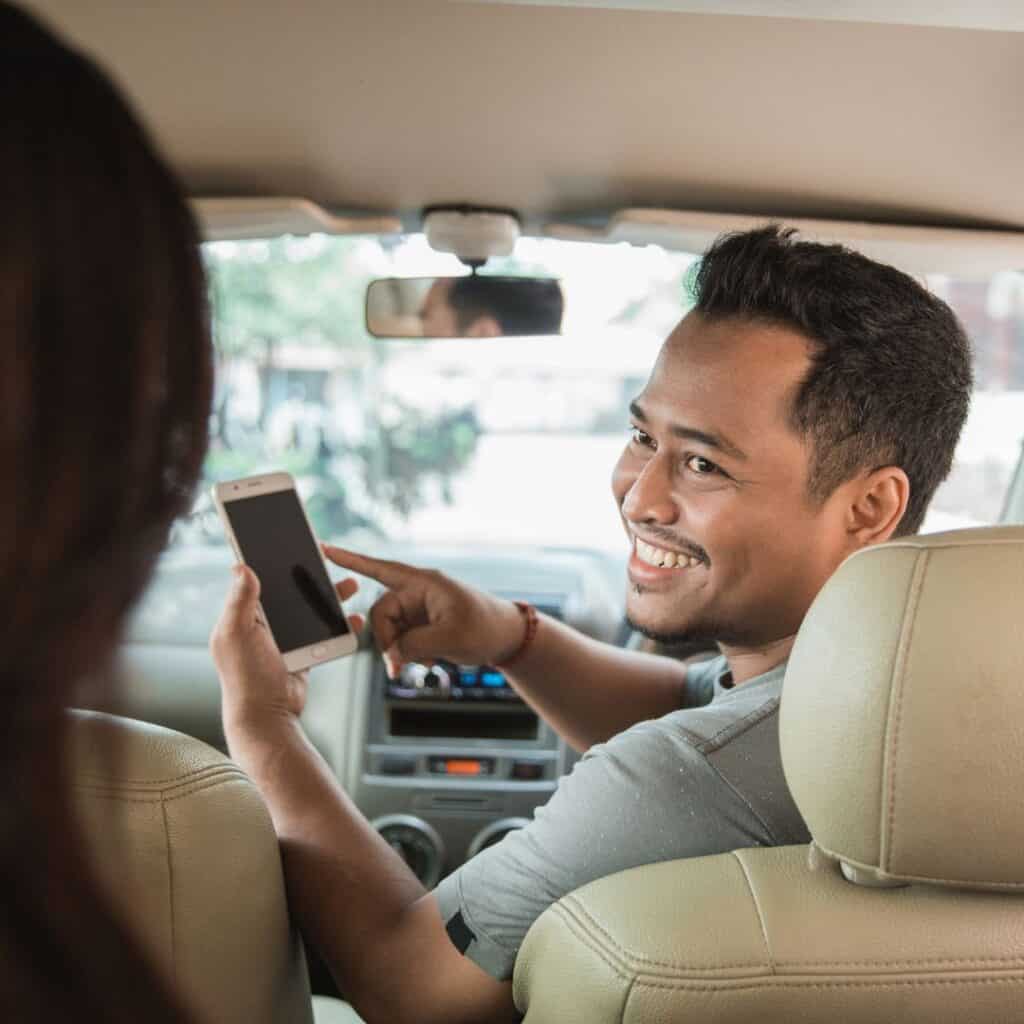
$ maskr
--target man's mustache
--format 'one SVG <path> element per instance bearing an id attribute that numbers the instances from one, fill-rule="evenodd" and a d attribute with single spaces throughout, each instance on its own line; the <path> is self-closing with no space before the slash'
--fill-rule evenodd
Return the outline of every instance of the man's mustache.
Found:
<path id="1" fill-rule="evenodd" d="M 669 532 L 659 528 L 647 527 L 646 532 L 650 535 L 661 540 L 667 545 L 696 559 L 706 566 L 710 566 L 710 559 L 707 552 L 703 547 L 688 539 L 676 537 Z"/>

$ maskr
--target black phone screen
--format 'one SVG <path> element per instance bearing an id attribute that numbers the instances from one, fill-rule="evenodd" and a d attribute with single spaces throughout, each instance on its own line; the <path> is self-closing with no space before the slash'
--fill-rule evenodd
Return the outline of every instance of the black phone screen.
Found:
<path id="1" fill-rule="evenodd" d="M 257 574 L 261 585 L 261 602 L 269 627 L 280 650 L 287 652 L 346 634 L 349 630 L 295 492 L 291 489 L 227 502 L 223 504 L 244 561 Z"/>

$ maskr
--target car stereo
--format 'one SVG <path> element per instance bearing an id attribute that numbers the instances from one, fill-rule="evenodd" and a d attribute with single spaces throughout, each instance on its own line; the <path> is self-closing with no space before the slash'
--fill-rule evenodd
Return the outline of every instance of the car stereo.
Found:
<path id="1" fill-rule="evenodd" d="M 546 802 L 576 758 L 553 729 L 511 686 L 508 672 L 492 664 L 460 664 L 457 659 L 405 663 L 393 679 L 386 677 L 384 662 L 375 658 L 365 721 L 365 738 L 359 772 L 349 791 L 362 811 L 429 889 L 447 872 L 531 819 L 536 808 Z M 544 592 L 524 586 L 496 593 L 500 596 L 529 602 L 540 612 L 564 622 L 566 608 L 576 608 L 578 617 L 569 624 L 579 629 L 590 606 L 581 578 L 556 577 Z M 544 554 L 516 569 L 518 577 L 546 581 L 556 572 Z"/>
<path id="2" fill-rule="evenodd" d="M 420 700 L 444 701 L 487 702 L 499 701 L 522 702 L 501 670 L 488 665 L 458 665 L 440 659 L 431 665 L 412 662 L 404 664 L 397 678 L 386 683 L 386 694 L 389 699 L 405 701 Z"/>

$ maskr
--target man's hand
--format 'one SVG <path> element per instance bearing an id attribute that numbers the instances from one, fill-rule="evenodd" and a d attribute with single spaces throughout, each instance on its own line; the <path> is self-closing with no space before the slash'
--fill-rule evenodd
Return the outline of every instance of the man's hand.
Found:
<path id="1" fill-rule="evenodd" d="M 400 563 L 371 558 L 325 544 L 322 548 L 328 559 L 337 565 L 375 580 L 388 588 L 370 610 L 369 619 L 378 649 L 383 652 L 390 676 L 394 676 L 406 660 L 426 662 L 441 658 L 463 664 L 500 664 L 514 653 L 522 641 L 525 628 L 522 615 L 512 602 L 497 598 L 455 581 L 436 571 L 420 569 Z"/>
<path id="2" fill-rule="evenodd" d="M 221 680 L 225 729 L 237 723 L 256 725 L 262 722 L 272 722 L 275 718 L 299 716 L 305 704 L 307 687 L 306 673 L 290 673 L 262 616 L 259 605 L 260 585 L 256 575 L 247 566 L 239 565 L 234 568 L 235 580 L 210 640 L 210 649 Z M 359 587 L 353 578 L 347 578 L 336 585 L 338 596 L 343 601 L 353 596 Z M 348 621 L 357 632 L 363 625 L 362 616 L 352 616 Z"/>

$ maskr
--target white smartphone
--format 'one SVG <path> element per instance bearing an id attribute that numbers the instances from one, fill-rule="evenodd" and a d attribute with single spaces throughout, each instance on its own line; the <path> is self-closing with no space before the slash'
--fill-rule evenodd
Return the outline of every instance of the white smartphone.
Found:
<path id="1" fill-rule="evenodd" d="M 219 483 L 212 488 L 213 499 L 237 557 L 254 571 L 261 582 L 261 603 L 263 616 L 290 672 L 299 671 L 349 654 L 356 650 L 357 638 L 347 622 L 327 571 L 327 566 L 290 473 L 279 472 Z"/>

